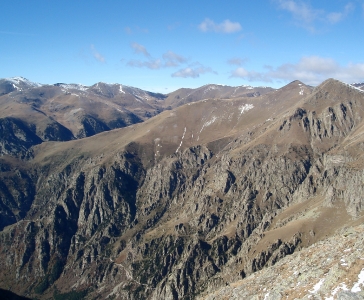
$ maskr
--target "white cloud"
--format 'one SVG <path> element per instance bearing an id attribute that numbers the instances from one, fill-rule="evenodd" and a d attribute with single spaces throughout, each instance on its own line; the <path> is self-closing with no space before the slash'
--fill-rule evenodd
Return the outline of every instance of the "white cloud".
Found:
<path id="1" fill-rule="evenodd" d="M 104 56 L 101 55 L 96 49 L 93 44 L 90 47 L 93 55 L 95 59 L 102 63 L 105 63 L 105 59 Z"/>
<path id="2" fill-rule="evenodd" d="M 290 81 L 296 79 L 300 80 L 308 84 L 316 85 L 326 79 L 330 77 L 336 77 L 339 66 L 333 59 L 329 58 L 324 58 L 316 56 L 311 56 L 309 57 L 303 57 L 298 63 L 294 64 L 284 64 L 275 69 L 276 70 L 272 69 L 267 75 L 271 78 L 278 79 L 282 79 L 286 81 Z"/>
<path id="3" fill-rule="evenodd" d="M 187 60 L 186 58 L 182 56 L 171 51 L 169 51 L 163 54 L 163 58 L 165 61 L 165 63 L 166 67 L 170 67 L 177 66 L 186 62 Z"/>
<path id="4" fill-rule="evenodd" d="M 172 77 L 191 78 L 197 78 L 201 75 L 207 73 L 211 73 L 218 74 L 209 67 L 206 67 L 200 64 L 201 63 L 196 63 L 195 66 L 190 66 L 180 70 L 176 72 L 171 75 Z"/>
<path id="5" fill-rule="evenodd" d="M 303 21 L 307 23 L 311 23 L 314 19 L 316 19 L 321 12 L 312 8 L 305 3 L 301 2 L 297 2 L 292 0 L 279 0 L 279 7 L 292 13 L 295 18 Z"/>
<path id="6" fill-rule="evenodd" d="M 339 22 L 343 20 L 348 16 L 350 12 L 354 10 L 354 5 L 350 2 L 345 6 L 341 12 L 326 12 L 325 10 L 313 8 L 308 4 L 304 2 L 300 1 L 292 0 L 276 0 L 280 9 L 285 10 L 291 13 L 298 26 L 304 27 L 305 28 L 312 32 L 316 32 L 317 23 L 326 23 L 334 24 Z"/>
<path id="7" fill-rule="evenodd" d="M 242 67 L 238 67 L 238 68 L 231 72 L 231 76 L 229 77 L 236 77 L 243 78 L 249 81 L 254 82 L 256 81 L 261 82 L 272 82 L 272 79 L 267 76 L 267 74 L 254 71 L 249 71 Z"/>
<path id="8" fill-rule="evenodd" d="M 150 31 L 146 28 L 141 28 L 137 26 L 132 28 L 133 27 L 128 26 L 124 28 L 125 33 L 130 35 L 131 34 L 137 33 L 148 34 L 149 32 Z"/>
<path id="9" fill-rule="evenodd" d="M 162 59 L 152 59 L 150 55 L 142 45 L 136 44 L 138 45 L 137 49 L 143 54 L 149 58 L 150 59 L 146 61 L 138 60 L 129 60 L 126 64 L 131 67 L 145 68 L 143 67 L 148 68 L 153 70 L 157 70 L 163 68 L 173 67 L 177 67 L 187 62 L 186 58 L 172 51 L 169 51 L 163 54 Z M 147 55 L 144 53 L 146 51 Z"/>
<path id="10" fill-rule="evenodd" d="M 292 81 L 297 79 L 307 84 L 313 85 L 317 85 L 328 78 L 335 78 L 348 83 L 364 81 L 364 63 L 350 63 L 345 66 L 342 66 L 332 59 L 316 56 L 309 56 L 303 57 L 296 64 L 289 63 L 283 64 L 275 68 L 271 67 L 266 67 L 267 71 L 265 72 L 261 72 L 249 71 L 240 67 L 231 72 L 231 77 L 238 77 L 243 78 L 249 81 L 259 81 L 263 82 L 282 81 Z"/>
<path id="11" fill-rule="evenodd" d="M 141 68 L 145 67 L 154 70 L 160 69 L 162 67 L 162 63 L 161 60 L 158 59 L 156 60 L 143 61 L 137 60 L 130 60 L 127 64 L 128 66 Z"/>
<path id="12" fill-rule="evenodd" d="M 147 57 L 150 57 L 150 55 L 144 46 L 135 42 L 131 44 L 131 47 L 134 49 L 135 53 L 140 54 L 142 54 Z"/>
<path id="13" fill-rule="evenodd" d="M 218 24 L 214 22 L 214 21 L 207 18 L 197 27 L 203 32 L 206 32 L 211 31 L 221 33 L 232 33 L 236 32 L 241 31 L 242 28 L 239 22 L 232 22 L 228 19 Z"/>
<path id="14" fill-rule="evenodd" d="M 333 12 L 328 14 L 327 17 L 328 21 L 333 24 L 334 24 L 341 21 L 348 16 L 349 13 L 354 10 L 354 6 L 352 3 L 348 3 L 345 7 L 343 12 Z"/>
<path id="15" fill-rule="evenodd" d="M 249 60 L 246 58 L 241 58 L 235 57 L 230 59 L 226 62 L 231 65 L 235 65 L 240 66 L 247 62 Z"/>

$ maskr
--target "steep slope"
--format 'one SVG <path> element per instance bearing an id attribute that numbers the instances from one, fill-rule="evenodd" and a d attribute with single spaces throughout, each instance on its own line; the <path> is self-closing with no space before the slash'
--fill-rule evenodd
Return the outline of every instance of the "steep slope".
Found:
<path id="1" fill-rule="evenodd" d="M 194 89 L 189 89 L 183 88 L 169 94 L 165 101 L 165 107 L 177 107 L 184 104 L 199 101 L 205 99 L 222 99 L 244 97 L 257 97 L 266 93 L 273 91 L 275 89 L 268 87 L 262 87 L 242 86 L 234 87 L 223 85 L 214 84 L 210 84 Z"/>
<path id="2" fill-rule="evenodd" d="M 351 85 L 361 90 L 364 90 L 364 82 L 360 82 L 362 83 L 352 83 Z"/>
<path id="3" fill-rule="evenodd" d="M 0 194 L 2 229 L 0 233 L 0 287 L 28 296 L 46 298 L 54 294 L 77 292 L 91 297 L 125 299 L 192 299 L 201 293 L 210 292 L 228 283 L 237 281 L 267 266 L 273 265 L 285 256 L 334 234 L 337 230 L 363 221 L 362 196 L 363 168 L 361 151 L 357 151 L 362 142 L 364 93 L 335 80 L 328 80 L 313 90 L 296 80 L 279 90 L 254 98 L 248 97 L 226 100 L 209 99 L 188 104 L 160 114 L 139 124 L 98 134 L 92 137 L 66 142 L 48 142 L 32 147 L 34 158 L 23 162 L 4 156 L 1 161 L 1 182 L 4 193 Z M 22 178 L 22 185 L 16 185 L 18 178 Z"/>
<path id="4" fill-rule="evenodd" d="M 185 100 L 179 98 L 184 94 L 183 89 L 169 95 L 165 95 L 144 91 L 137 88 L 115 84 L 108 84 L 100 82 L 90 87 L 77 84 L 69 84 L 59 83 L 52 85 L 44 85 L 32 82 L 22 77 L 15 77 L 6 79 L 0 79 L 0 117 L 7 126 L 4 130 L 11 132 L 13 127 L 20 127 L 14 123 L 21 123 L 25 130 L 32 132 L 43 141 L 64 141 L 91 136 L 106 131 L 142 122 L 158 114 L 164 110 L 179 106 L 185 103 L 210 98 L 224 98 L 237 97 L 242 95 L 257 96 L 272 90 L 271 88 L 256 88 L 245 86 L 235 88 L 215 85 L 209 85 L 190 91 L 194 95 Z M 0 155 L 15 153 L 20 147 L 12 148 L 13 142 L 3 137 L 0 142 L 10 150 L 1 150 Z M 30 146 L 37 144 L 28 140 Z M 18 139 L 18 143 L 22 143 L 22 139 Z M 23 150 L 21 156 L 25 155 Z"/>
<path id="5" fill-rule="evenodd" d="M 24 78 L 13 78 L 0 80 L 0 118 L 6 118 L 10 117 L 27 124 L 28 129 L 36 128 L 36 134 L 44 141 L 50 140 L 61 141 L 90 136 L 105 131 L 126 126 L 140 122 L 159 113 L 161 104 L 166 96 L 148 92 L 135 88 L 123 86 L 119 84 L 112 84 L 98 83 L 90 87 L 74 84 L 66 84 L 44 85 L 33 83 Z"/>
<path id="6" fill-rule="evenodd" d="M 363 225 L 352 228 L 343 230 L 326 240 L 317 243 L 291 256 L 286 257 L 273 266 L 253 274 L 245 279 L 237 282 L 231 283 L 212 294 L 199 298 L 204 300 L 223 299 L 264 299 L 268 300 L 277 299 L 307 299 L 311 298 L 316 299 L 363 299 L 364 295 L 364 259 L 362 255 L 364 226 Z"/>
<path id="7" fill-rule="evenodd" d="M 16 91 L 20 91 L 29 89 L 34 87 L 38 87 L 42 85 L 41 84 L 29 81 L 29 80 L 23 77 L 15 77 L 11 78 L 5 79 L 0 79 L 0 96 Z"/>

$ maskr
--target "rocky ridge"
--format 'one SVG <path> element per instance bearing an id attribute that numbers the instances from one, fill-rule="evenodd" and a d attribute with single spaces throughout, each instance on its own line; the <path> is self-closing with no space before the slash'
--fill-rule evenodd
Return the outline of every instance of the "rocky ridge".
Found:
<path id="1" fill-rule="evenodd" d="M 272 267 L 261 270 L 242 280 L 232 283 L 208 296 L 198 298 L 207 300 L 220 299 L 263 299 L 267 300 L 292 299 L 364 299 L 364 263 L 363 250 L 364 242 L 363 237 L 364 229 L 363 225 L 350 228 L 343 229 L 339 233 L 328 239 L 318 242 L 311 246 L 298 252 L 284 258 Z"/>
<path id="2" fill-rule="evenodd" d="M 252 104 L 250 98 L 202 101 L 165 112 L 141 124 L 106 132 L 90 138 L 63 142 L 42 143 L 31 148 L 33 155 L 22 161 L 5 155 L 1 159 L 1 199 L 0 266 L 3 271 L 0 277 L 0 287 L 19 292 L 23 295 L 44 298 L 78 292 L 88 298 L 98 297 L 109 299 L 191 299 L 243 278 L 265 267 L 274 265 L 286 256 L 335 234 L 345 226 L 351 226 L 363 219 L 362 205 L 363 157 L 357 150 L 363 145 L 362 137 L 364 96 L 360 91 L 334 80 L 329 80 L 313 90 L 296 81 L 282 89 L 259 97 Z M 198 136 L 187 128 L 191 123 L 197 128 Z"/>

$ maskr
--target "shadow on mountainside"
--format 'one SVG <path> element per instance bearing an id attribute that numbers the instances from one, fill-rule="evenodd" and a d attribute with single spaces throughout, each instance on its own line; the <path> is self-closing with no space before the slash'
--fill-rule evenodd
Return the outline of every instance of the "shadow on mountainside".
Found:
<path id="1" fill-rule="evenodd" d="M 0 288 L 0 299 L 5 300 L 30 300 L 30 298 L 20 296 L 10 291 L 6 290 Z"/>

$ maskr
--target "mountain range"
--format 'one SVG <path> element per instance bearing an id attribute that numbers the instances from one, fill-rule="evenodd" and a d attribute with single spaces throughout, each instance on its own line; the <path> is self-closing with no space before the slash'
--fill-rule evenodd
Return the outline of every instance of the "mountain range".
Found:
<path id="1" fill-rule="evenodd" d="M 168 95 L 158 94 L 119 84 L 107 84 L 101 82 L 88 87 L 78 84 L 67 84 L 59 83 L 52 85 L 44 85 L 32 82 L 22 77 L 16 77 L 0 80 L 0 95 L 2 96 L 0 117 L 10 122 L 18 122 L 13 126 L 20 127 L 31 136 L 32 126 L 37 129 L 32 135 L 33 142 L 48 141 L 66 141 L 91 136 L 101 132 L 123 127 L 142 122 L 149 118 L 154 116 L 167 109 L 171 109 L 187 103 L 207 98 L 214 98 L 247 96 L 254 97 L 272 90 L 268 87 L 254 88 L 249 86 L 231 87 L 216 85 L 209 85 L 196 89 L 180 89 Z"/>
<path id="2" fill-rule="evenodd" d="M 330 78 L 315 88 L 296 80 L 279 89 L 246 86 L 232 87 L 212 84 L 195 89 L 180 89 L 167 95 L 154 93 L 119 84 L 98 83 L 92 86 L 59 83 L 52 85 L 37 84 L 20 77 L 0 80 L 0 278 L 0 288 L 27 297 L 42 299 L 217 299 L 309 299 L 361 299 L 363 292 L 364 260 L 359 256 L 363 241 L 362 237 L 364 180 L 364 83 L 346 84 Z M 289 276 L 297 276 L 297 280 L 286 281 Z"/>

